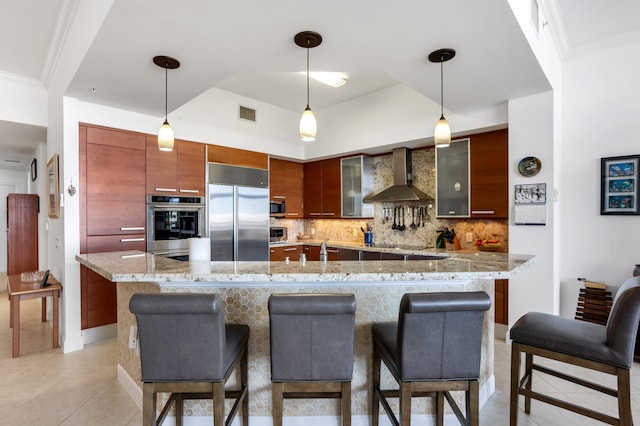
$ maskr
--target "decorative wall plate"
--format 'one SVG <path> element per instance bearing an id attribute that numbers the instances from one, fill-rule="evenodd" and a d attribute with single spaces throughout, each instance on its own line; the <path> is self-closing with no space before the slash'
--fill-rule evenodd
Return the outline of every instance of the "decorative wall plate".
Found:
<path id="1" fill-rule="evenodd" d="M 518 164 L 518 171 L 522 176 L 527 177 L 531 177 L 537 175 L 541 168 L 541 162 L 538 158 L 531 156 L 522 159 Z"/>

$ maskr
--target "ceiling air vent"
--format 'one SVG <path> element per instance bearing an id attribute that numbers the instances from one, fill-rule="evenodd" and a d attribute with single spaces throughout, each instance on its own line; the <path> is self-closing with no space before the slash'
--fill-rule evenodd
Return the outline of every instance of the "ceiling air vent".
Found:
<path id="1" fill-rule="evenodd" d="M 245 120 L 253 122 L 257 121 L 256 120 L 256 110 L 247 107 L 241 106 L 239 108 L 239 118 Z"/>

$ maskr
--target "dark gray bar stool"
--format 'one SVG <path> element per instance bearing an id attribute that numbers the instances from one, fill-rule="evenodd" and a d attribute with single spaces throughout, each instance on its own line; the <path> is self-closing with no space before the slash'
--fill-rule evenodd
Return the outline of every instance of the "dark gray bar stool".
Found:
<path id="1" fill-rule="evenodd" d="M 442 425 L 444 417 L 444 399 L 446 398 L 462 425 L 477 425 L 479 421 L 479 383 L 483 321 L 485 312 L 491 307 L 490 297 L 484 292 L 404 293 L 400 303 L 398 322 L 375 323 L 372 328 L 373 344 L 373 393 L 372 416 L 374 426 L 379 424 L 379 403 L 381 403 L 390 421 L 395 425 L 411 425 L 411 400 L 413 396 L 425 397 L 436 397 L 436 425 Z M 382 360 L 399 385 L 399 390 L 382 390 L 380 386 L 381 362 Z M 465 391 L 466 419 L 450 394 L 451 391 Z M 400 412 L 400 422 L 396 419 L 386 398 L 391 397 L 399 398 Z"/>
<path id="2" fill-rule="evenodd" d="M 530 414 L 532 398 L 609 424 L 633 425 L 630 398 L 630 370 L 633 363 L 633 354 L 640 316 L 640 277 L 635 277 L 626 281 L 619 289 L 615 297 L 606 326 L 542 313 L 532 312 L 525 314 L 515 323 L 510 332 L 512 341 L 510 411 L 510 425 L 517 425 L 519 395 L 525 395 L 525 413 Z M 548 396 L 532 390 L 533 369 L 603 393 L 618 398 L 619 419 L 594 410 Z M 610 374 L 617 376 L 617 390 L 533 363 L 534 355 Z M 525 354 L 525 375 L 520 379 L 521 353 Z"/>
<path id="3" fill-rule="evenodd" d="M 275 294 L 270 296 L 268 303 L 270 322 L 271 370 L 273 409 L 273 426 L 282 426 L 283 398 L 341 398 L 342 426 L 351 426 L 351 387 L 354 353 L 354 336 L 356 303 L 354 294 Z"/>
<path id="4" fill-rule="evenodd" d="M 247 346 L 250 328 L 245 325 L 225 324 L 223 304 L 219 296 L 211 294 L 134 294 L 130 301 L 130 311 L 136 315 L 140 340 L 140 352 L 143 389 L 143 425 L 156 426 L 156 398 L 158 392 L 172 393 L 160 414 L 157 423 L 161 423 L 168 414 L 171 404 L 175 401 L 176 425 L 182 425 L 183 399 L 213 399 L 214 426 L 224 425 L 225 398 L 234 398 L 235 402 L 226 422 L 230 424 L 242 403 L 244 426 L 248 426 L 248 369 Z M 239 366 L 240 374 L 239 390 L 225 390 L 225 384 L 231 375 Z"/>

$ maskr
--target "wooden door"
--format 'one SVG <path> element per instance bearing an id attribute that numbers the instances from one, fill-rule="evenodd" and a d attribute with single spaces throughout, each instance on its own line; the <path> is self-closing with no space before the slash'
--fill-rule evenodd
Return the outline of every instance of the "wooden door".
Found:
<path id="1" fill-rule="evenodd" d="M 12 275 L 24 272 L 38 270 L 38 208 L 39 200 L 37 195 L 33 194 L 9 194 L 7 198 L 7 275 Z"/>
<path id="2" fill-rule="evenodd" d="M 304 163 L 304 209 L 305 217 L 310 218 L 317 218 L 322 217 L 322 161 L 314 161 L 316 162 Z"/>
<path id="3" fill-rule="evenodd" d="M 177 182 L 178 190 L 181 195 L 194 195 L 205 196 L 205 189 L 206 145 L 201 143 L 182 141 L 177 141 L 178 150 L 177 161 Z"/>
<path id="4" fill-rule="evenodd" d="M 292 219 L 303 218 L 304 214 L 304 205 L 303 201 L 304 185 L 304 178 L 303 165 L 300 163 L 285 161 L 285 168 L 286 202 L 286 217 Z"/>
<path id="5" fill-rule="evenodd" d="M 287 161 L 271 158 L 269 164 L 269 175 L 270 197 L 271 201 L 282 202 L 284 199 L 287 205 L 289 201 L 287 198 L 286 183 L 286 167 Z"/>
<path id="6" fill-rule="evenodd" d="M 471 214 L 472 218 L 508 218 L 508 131 L 506 129 L 472 136 L 470 146 Z"/>
<path id="7" fill-rule="evenodd" d="M 162 151 L 158 149 L 157 136 L 146 136 L 146 193 L 163 195 L 164 194 L 174 195 L 178 193 L 177 177 L 178 173 L 177 164 L 177 149 L 170 151 Z"/>
<path id="8" fill-rule="evenodd" d="M 337 218 L 341 217 L 341 175 L 340 158 L 333 158 L 322 161 L 322 218 Z"/>

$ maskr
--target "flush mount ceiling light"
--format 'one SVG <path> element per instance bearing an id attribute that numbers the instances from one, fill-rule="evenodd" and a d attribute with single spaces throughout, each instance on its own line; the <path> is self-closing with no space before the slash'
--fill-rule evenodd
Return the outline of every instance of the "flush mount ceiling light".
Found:
<path id="1" fill-rule="evenodd" d="M 449 125 L 443 114 L 444 105 L 443 96 L 443 63 L 452 59 L 456 53 L 454 49 L 444 48 L 431 52 L 428 57 L 429 61 L 436 63 L 440 63 L 441 67 L 441 116 L 435 127 L 434 134 L 434 140 L 436 148 L 440 148 L 449 147 L 451 140 L 451 130 Z"/>
<path id="2" fill-rule="evenodd" d="M 173 58 L 166 56 L 157 56 L 153 58 L 153 62 L 158 66 L 165 69 L 165 120 L 158 133 L 158 148 L 162 151 L 172 151 L 174 146 L 174 133 L 167 120 L 168 80 L 168 69 L 177 69 L 180 65 L 179 61 Z"/>
<path id="3" fill-rule="evenodd" d="M 301 117 L 299 128 L 301 140 L 306 142 L 309 141 L 315 141 L 317 133 L 317 124 L 315 116 L 309 106 L 309 49 L 319 46 L 322 41 L 322 36 L 318 33 L 311 31 L 304 31 L 295 35 L 294 40 L 295 44 L 306 49 L 307 51 L 307 103 L 306 107 Z"/>
<path id="4" fill-rule="evenodd" d="M 347 78 L 343 75 L 339 73 L 333 72 L 310 72 L 309 77 L 315 80 L 332 87 L 337 88 L 342 86 L 347 83 Z M 303 70 L 300 74 L 306 74 Z"/>

